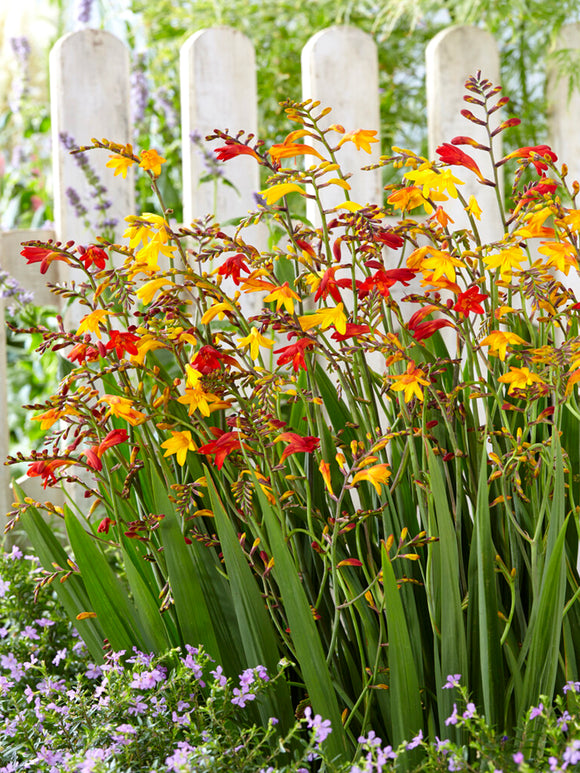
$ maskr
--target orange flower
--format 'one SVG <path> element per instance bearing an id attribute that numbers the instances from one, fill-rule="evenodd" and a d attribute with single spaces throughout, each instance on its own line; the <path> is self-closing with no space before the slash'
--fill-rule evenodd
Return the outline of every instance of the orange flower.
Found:
<path id="1" fill-rule="evenodd" d="M 160 156 L 154 148 L 150 150 L 145 150 L 141 151 L 141 161 L 139 165 L 142 168 L 147 171 L 151 171 L 154 177 L 158 177 L 161 173 L 161 165 L 166 162 L 166 159 Z"/>
<path id="2" fill-rule="evenodd" d="M 404 398 L 405 402 L 409 402 L 414 396 L 423 401 L 423 393 L 420 385 L 427 386 L 431 383 L 425 377 L 426 374 L 422 370 L 417 368 L 413 362 L 409 362 L 406 372 L 400 375 L 390 375 L 389 377 L 397 382 L 390 387 L 395 391 L 404 391 Z"/>
<path id="3" fill-rule="evenodd" d="M 377 132 L 376 130 L 371 130 L 360 129 L 346 133 L 342 136 L 337 147 L 341 147 L 345 142 L 350 141 L 354 143 L 357 150 L 362 150 L 361 149 L 370 154 L 372 152 L 371 143 L 376 143 L 380 141 L 376 138 Z"/>
<path id="4" fill-rule="evenodd" d="M 522 390 L 534 383 L 544 384 L 545 383 L 540 377 L 533 373 L 531 373 L 527 367 L 517 368 L 519 367 L 510 366 L 510 372 L 499 377 L 498 381 L 509 384 L 508 391 L 510 395 L 517 389 Z"/>
<path id="5" fill-rule="evenodd" d="M 518 158 L 531 161 L 535 168 L 537 173 L 540 174 L 548 169 L 548 165 L 544 159 L 547 157 L 552 163 L 557 161 L 557 156 L 551 148 L 547 145 L 540 145 L 536 146 L 528 146 L 520 148 L 507 155 L 500 163 L 504 163 L 508 160 L 514 158 Z"/>

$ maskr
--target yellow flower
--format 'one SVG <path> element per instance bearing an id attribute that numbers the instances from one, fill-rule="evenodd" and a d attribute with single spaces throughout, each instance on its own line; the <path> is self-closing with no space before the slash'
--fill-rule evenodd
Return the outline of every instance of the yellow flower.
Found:
<path id="1" fill-rule="evenodd" d="M 128 156 L 115 154 L 108 156 L 110 160 L 106 163 L 106 167 L 114 169 L 114 176 L 121 174 L 124 179 L 126 179 L 128 170 L 135 162 L 134 158 Z M 132 144 L 127 144 L 124 151 L 128 154 L 133 154 Z"/>
<path id="2" fill-rule="evenodd" d="M 149 150 L 141 150 L 141 161 L 139 165 L 142 168 L 147 171 L 151 171 L 154 176 L 157 177 L 161 174 L 161 164 L 165 163 L 166 159 L 160 156 L 155 149 Z"/>
<path id="3" fill-rule="evenodd" d="M 365 480 L 371 483 L 374 487 L 378 495 L 380 495 L 382 491 L 381 484 L 385 484 L 391 475 L 391 472 L 386 464 L 379 464 L 356 473 L 352 480 L 352 485 L 355 486 L 360 481 Z"/>
<path id="4" fill-rule="evenodd" d="M 519 270 L 521 264 L 526 258 L 525 254 L 520 247 L 514 246 L 503 249 L 497 254 L 487 256 L 483 258 L 484 261 L 490 269 L 499 269 L 503 281 L 510 281 L 513 269 Z"/>
<path id="5" fill-rule="evenodd" d="M 482 211 L 474 195 L 470 195 L 466 211 L 472 215 L 472 216 L 478 220 L 482 219 L 481 218 Z"/>
<path id="6" fill-rule="evenodd" d="M 278 312 L 283 305 L 285 309 L 289 314 L 294 314 L 294 300 L 301 301 L 300 296 L 290 288 L 290 287 L 287 281 L 281 286 L 277 287 L 264 297 L 264 302 L 276 302 L 276 309 Z"/>
<path id="7" fill-rule="evenodd" d="M 376 138 L 377 132 L 376 130 L 371 130 L 360 129 L 346 133 L 340 140 L 337 147 L 342 146 L 345 142 L 350 141 L 354 143 L 357 150 L 361 150 L 361 149 L 370 154 L 372 152 L 371 143 L 376 143 L 380 141 Z"/>
<path id="8" fill-rule="evenodd" d="M 453 175 L 450 169 L 445 169 L 437 171 L 433 169 L 429 163 L 424 163 L 416 170 L 405 172 L 405 178 L 422 187 L 422 193 L 425 198 L 430 197 L 430 192 L 434 190 L 440 193 L 446 193 L 453 198 L 459 197 L 455 185 L 462 185 L 465 183 Z"/>
<path id="9" fill-rule="evenodd" d="M 161 444 L 161 448 L 166 449 L 164 456 L 165 457 L 175 454 L 177 462 L 180 466 L 184 466 L 188 450 L 196 451 L 197 447 L 192 438 L 190 430 L 182 431 L 171 431 L 172 437 Z"/>
<path id="10" fill-rule="evenodd" d="M 250 347 L 250 355 L 253 361 L 258 360 L 260 347 L 261 346 L 268 348 L 272 348 L 275 340 L 264 337 L 255 327 L 252 327 L 249 334 L 243 338 L 238 338 L 238 345 L 242 347 Z"/>
<path id="11" fill-rule="evenodd" d="M 146 354 L 151 351 L 161 348 L 168 348 L 165 344 L 149 335 L 145 335 L 139 339 L 136 343 L 138 354 L 130 356 L 131 362 L 137 364 L 141 364 L 144 362 Z"/>
<path id="12" fill-rule="evenodd" d="M 455 267 L 464 267 L 464 264 L 459 260 L 453 257 L 448 253 L 442 251 L 429 248 L 429 257 L 424 259 L 421 264 L 421 270 L 424 271 L 425 269 L 432 270 L 433 274 L 431 278 L 431 282 L 436 282 L 440 277 L 445 276 L 453 283 L 456 276 Z"/>
<path id="13" fill-rule="evenodd" d="M 527 342 L 516 334 L 511 332 L 493 331 L 481 341 L 481 345 L 489 347 L 489 355 L 498 355 L 501 361 L 505 361 L 508 346 L 517 345 L 526 345 Z"/>
<path id="14" fill-rule="evenodd" d="M 145 246 L 151 239 L 156 238 L 163 243 L 167 242 L 171 235 L 168 223 L 162 216 L 152 213 L 143 213 L 140 217 L 134 216 L 127 216 L 125 219 L 130 225 L 123 234 L 124 238 L 130 238 L 129 245 L 132 248 L 136 247 L 141 241 Z"/>
<path id="15" fill-rule="evenodd" d="M 416 368 L 414 362 L 409 362 L 406 372 L 400 375 L 390 375 L 389 378 L 395 379 L 397 382 L 390 387 L 395 391 L 404 391 L 404 401 L 409 402 L 415 395 L 419 400 L 423 400 L 423 393 L 420 385 L 427 386 L 431 383 L 425 377 L 425 373 L 420 369 Z"/>
<path id="16" fill-rule="evenodd" d="M 191 415 L 195 410 L 199 410 L 202 415 L 208 417 L 211 413 L 210 403 L 221 403 L 220 398 L 216 395 L 204 391 L 201 384 L 202 374 L 189 364 L 186 364 L 186 371 L 187 376 L 185 393 L 177 399 L 179 403 L 188 405 L 188 414 Z"/>
<path id="17" fill-rule="evenodd" d="M 105 394 L 98 402 L 106 402 L 110 409 L 108 414 L 125 420 L 133 426 L 140 424 L 147 420 L 147 416 L 133 407 L 133 400 L 116 395 Z"/>
<path id="18" fill-rule="evenodd" d="M 233 306 L 225 301 L 220 303 L 215 303 L 203 314 L 201 321 L 202 324 L 206 324 L 211 321 L 217 316 L 219 320 L 223 320 L 227 312 L 233 312 Z"/>
<path id="19" fill-rule="evenodd" d="M 574 387 L 580 380 L 580 368 L 576 368 L 576 369 L 570 372 L 566 387 L 565 394 L 567 398 L 572 392 Z"/>
<path id="20" fill-rule="evenodd" d="M 261 196 L 265 199 L 267 205 L 271 206 L 286 195 L 292 192 L 296 192 L 304 194 L 304 189 L 300 186 L 294 183 L 280 183 L 259 192 Z"/>
<path id="21" fill-rule="evenodd" d="M 100 340 L 101 337 L 101 332 L 99 328 L 99 325 L 102 319 L 108 315 L 112 314 L 111 311 L 100 309 L 98 309 L 84 316 L 81 320 L 79 327 L 77 331 L 77 335 L 81 335 L 87 332 L 94 332 Z"/>
<path id="22" fill-rule="evenodd" d="M 508 390 L 508 394 L 512 394 L 517 389 L 524 389 L 534 383 L 544 384 L 545 383 L 540 377 L 533 373 L 531 373 L 527 367 L 517 368 L 519 367 L 510 366 L 510 372 L 499 377 L 500 382 L 509 384 Z"/>
<path id="23" fill-rule="evenodd" d="M 576 253 L 576 249 L 570 242 L 542 242 L 538 250 L 541 254 L 549 256 L 546 262 L 546 266 L 555 268 L 568 276 L 570 268 L 579 269 Z"/>
<path id="24" fill-rule="evenodd" d="M 344 311 L 344 304 L 340 303 L 335 307 L 325 308 L 308 315 L 300 316 L 299 321 L 301 327 L 304 332 L 314 327 L 320 325 L 321 329 L 326 329 L 333 324 L 340 335 L 346 332 L 347 317 Z"/>
<path id="25" fill-rule="evenodd" d="M 403 212 L 406 211 L 410 211 L 419 207 L 426 203 L 420 189 L 414 186 L 407 186 L 394 192 L 388 196 L 387 201 L 394 209 L 399 209 Z"/>
<path id="26" fill-rule="evenodd" d="M 144 305 L 148 305 L 153 299 L 156 293 L 162 288 L 166 286 L 174 286 L 174 283 L 170 280 L 164 277 L 160 278 L 154 279 L 144 284 L 137 290 L 136 295 L 142 302 Z"/>

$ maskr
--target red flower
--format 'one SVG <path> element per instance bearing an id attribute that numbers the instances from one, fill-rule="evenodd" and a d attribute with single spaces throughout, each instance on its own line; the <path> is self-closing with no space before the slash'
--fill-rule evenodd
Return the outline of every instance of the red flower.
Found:
<path id="1" fill-rule="evenodd" d="M 108 256 L 105 250 L 95 245 L 91 245 L 87 248 L 83 247 L 79 247 L 80 258 L 82 261 L 86 270 L 88 270 L 94 264 L 98 270 L 104 270 Z"/>
<path id="2" fill-rule="evenodd" d="M 237 431 L 226 432 L 216 427 L 208 428 L 217 439 L 198 448 L 198 453 L 205 454 L 215 454 L 215 463 L 218 469 L 221 469 L 225 460 L 226 456 L 233 452 L 241 449 L 240 435 Z"/>
<path id="3" fill-rule="evenodd" d="M 452 166 L 462 166 L 471 170 L 478 176 L 480 180 L 485 180 L 476 162 L 466 153 L 453 145 L 448 143 L 444 143 L 436 149 L 442 163 Z"/>
<path id="4" fill-rule="evenodd" d="M 127 441 L 128 437 L 127 429 L 114 429 L 109 432 L 97 447 L 99 457 L 109 448 Z"/>
<path id="5" fill-rule="evenodd" d="M 118 358 L 122 359 L 125 353 L 132 355 L 136 355 L 140 352 L 135 344 L 139 340 L 139 336 L 128 332 L 123 332 L 115 330 L 111 330 L 109 334 L 110 339 L 106 346 L 107 351 L 115 350 Z"/>
<path id="6" fill-rule="evenodd" d="M 515 211 L 517 211 L 531 201 L 535 200 L 545 195 L 554 193 L 558 186 L 557 182 L 549 178 L 544 177 L 537 183 L 528 188 L 518 203 Z"/>
<path id="7" fill-rule="evenodd" d="M 292 362 L 293 368 L 296 373 L 301 366 L 305 370 L 307 370 L 304 354 L 307 348 L 314 346 L 314 343 L 309 339 L 303 338 L 297 340 L 294 344 L 278 349 L 274 350 L 274 354 L 280 354 L 276 364 L 280 366 Z"/>
<path id="8" fill-rule="evenodd" d="M 111 526 L 116 524 L 117 522 L 108 517 L 103 518 L 99 524 L 97 528 L 98 533 L 108 533 Z"/>
<path id="9" fill-rule="evenodd" d="M 219 161 L 225 161 L 240 155 L 250 155 L 260 161 L 260 156 L 250 147 L 233 139 L 225 139 L 225 145 L 216 149 L 215 152 L 216 156 Z"/>
<path id="10" fill-rule="evenodd" d="M 67 459 L 53 459 L 49 460 L 43 460 L 31 463 L 27 471 L 27 477 L 41 477 L 43 481 L 43 487 L 45 488 L 49 485 L 57 484 L 57 481 L 54 472 L 57 468 L 74 464 L 74 461 Z"/>
<path id="11" fill-rule="evenodd" d="M 389 289 L 398 281 L 402 282 L 406 287 L 414 277 L 416 272 L 409 269 L 392 269 L 388 270 L 380 269 L 360 283 L 358 287 L 358 296 L 362 301 L 374 288 L 385 298 L 389 297 Z"/>
<path id="12" fill-rule="evenodd" d="M 346 330 L 344 334 L 341 334 L 336 331 L 331 336 L 332 339 L 340 342 L 352 337 L 356 337 L 370 332 L 370 329 L 368 325 L 359 325 L 352 323 L 346 322 Z"/>
<path id="13" fill-rule="evenodd" d="M 77 362 L 81 364 L 94 361 L 98 359 L 100 355 L 98 350 L 94 347 L 84 343 L 77 343 L 67 355 L 67 358 L 72 362 Z"/>
<path id="14" fill-rule="evenodd" d="M 219 351 L 209 345 L 204 345 L 197 353 L 191 364 L 192 367 L 203 375 L 205 375 L 215 370 L 221 369 L 223 362 L 231 365 L 237 366 L 237 362 L 234 358 Z"/>
<path id="15" fill-rule="evenodd" d="M 404 239 L 391 231 L 383 230 L 379 230 L 374 232 L 373 236 L 374 240 L 393 249 L 399 249 L 404 243 Z"/>
<path id="16" fill-rule="evenodd" d="M 424 322 L 423 319 L 439 307 L 432 305 L 426 305 L 418 311 L 413 314 L 409 321 L 407 326 L 412 332 L 413 337 L 416 341 L 420 341 L 430 337 L 439 329 L 452 325 L 451 321 L 444 319 L 437 319 Z"/>
<path id="17" fill-rule="evenodd" d="M 36 263 L 41 263 L 40 270 L 41 275 L 46 273 L 50 264 L 55 260 L 62 261 L 69 263 L 69 258 L 66 253 L 56 252 L 49 248 L 34 246 L 25 246 L 21 253 L 27 260 L 27 266 Z"/>
<path id="18" fill-rule="evenodd" d="M 240 271 L 243 271 L 249 274 L 250 270 L 244 261 L 245 256 L 241 253 L 238 253 L 227 258 L 218 270 L 218 274 L 222 276 L 231 277 L 233 280 L 236 286 L 240 284 Z"/>
<path id="19" fill-rule="evenodd" d="M 490 296 L 480 293 L 478 285 L 473 285 L 465 291 L 459 294 L 455 303 L 452 309 L 467 316 L 470 311 L 477 314 L 483 314 L 484 310 L 480 303 Z"/>
<path id="20" fill-rule="evenodd" d="M 517 157 L 518 158 L 527 159 L 531 161 L 535 168 L 537 173 L 540 174 L 548 169 L 548 165 L 543 158 L 548 157 L 551 162 L 557 162 L 557 156 L 551 148 L 547 145 L 539 145 L 537 146 L 529 146 L 523 147 L 507 155 L 501 162 L 502 164 L 509 159 Z"/>
<path id="21" fill-rule="evenodd" d="M 352 282 L 350 279 L 346 278 L 338 280 L 335 279 L 335 273 L 340 267 L 336 266 L 330 268 L 325 272 L 315 295 L 314 301 L 317 301 L 321 298 L 325 299 L 330 294 L 336 303 L 343 302 L 338 288 L 343 287 L 352 288 Z"/>
<path id="22" fill-rule="evenodd" d="M 319 447 L 320 443 L 320 438 L 312 436 L 301 436 L 293 432 L 284 432 L 276 438 L 275 442 L 283 441 L 288 443 L 281 456 L 281 463 L 289 456 L 296 453 L 311 453 Z"/>

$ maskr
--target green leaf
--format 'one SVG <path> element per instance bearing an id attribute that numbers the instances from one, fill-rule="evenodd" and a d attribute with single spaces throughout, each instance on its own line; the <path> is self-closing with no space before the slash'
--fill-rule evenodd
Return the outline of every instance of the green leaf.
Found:
<path id="1" fill-rule="evenodd" d="M 413 736 L 423 727 L 423 716 L 417 672 L 413 658 L 408 655 L 413 651 L 404 608 L 395 576 L 389 556 L 383 544 L 382 556 L 383 587 L 388 634 L 391 709 L 393 729 L 393 743 L 394 747 Z"/>
<path id="2" fill-rule="evenodd" d="M 214 517 L 230 585 L 232 590 L 235 613 L 238 621 L 241 643 L 245 656 L 244 666 L 264 665 L 272 674 L 276 673 L 279 660 L 279 649 L 272 621 L 267 611 L 265 603 L 244 554 L 231 520 L 223 505 L 209 472 L 205 469 Z M 274 716 L 281 720 L 282 726 L 288 728 L 292 722 L 293 715 L 288 688 L 285 681 L 278 680 L 275 695 L 268 695 L 266 701 L 260 705 L 260 712 L 263 720 L 267 721 L 269 717 Z"/>
<path id="3" fill-rule="evenodd" d="M 483 453 L 481 463 L 473 535 L 471 546 L 469 600 L 473 606 L 470 617 L 471 623 L 474 627 L 472 632 L 479 646 L 479 679 L 482 692 L 485 716 L 492 725 L 498 724 L 503 720 L 501 708 L 505 689 L 502 652 L 501 651 L 495 566 L 494 562 L 496 551 L 492 540 L 489 504 L 489 487 L 487 481 L 487 456 Z"/>
<path id="4" fill-rule="evenodd" d="M 134 645 L 143 651 L 147 651 L 146 643 L 134 608 L 125 589 L 111 567 L 104 553 L 105 543 L 88 533 L 74 513 L 65 505 L 65 525 L 68 538 L 87 591 L 92 608 L 110 644 L 114 651 L 125 650 L 130 652 Z"/>
<path id="5" fill-rule="evenodd" d="M 92 611 L 91 604 L 82 578 L 77 574 L 73 574 L 63 582 L 54 582 L 51 586 L 55 591 L 69 618 L 76 626 L 92 657 L 99 663 L 103 663 L 103 644 L 105 634 L 98 620 L 90 617 L 77 622 L 77 615 L 83 612 Z M 26 533 L 41 564 L 46 571 L 54 572 L 55 564 L 63 568 L 67 567 L 68 555 L 36 508 L 30 506 L 20 515 L 20 524 Z M 21 488 L 14 481 L 13 485 L 17 501 L 23 501 L 25 496 Z"/>
<path id="6" fill-rule="evenodd" d="M 468 678 L 468 665 L 464 618 L 459 587 L 460 577 L 457 536 L 448 504 L 447 494 L 441 470 L 442 463 L 429 447 L 428 454 L 428 462 L 431 486 L 430 510 L 432 527 L 429 535 L 439 537 L 439 541 L 430 546 L 430 554 L 436 554 L 428 589 L 431 596 L 433 606 L 438 613 L 434 626 L 440 631 L 440 660 L 441 676 L 444 680 L 450 674 L 461 673 L 465 686 Z M 442 689 L 441 680 L 437 687 L 437 699 L 440 727 L 452 711 L 452 695 Z"/>
<path id="7" fill-rule="evenodd" d="M 261 489 L 257 477 L 253 474 L 254 482 L 274 563 L 272 573 L 278 586 L 284 611 L 288 622 L 299 668 L 311 701 L 314 712 L 331 721 L 333 731 L 324 744 L 329 755 L 345 758 L 347 749 L 346 740 L 336 695 L 314 618 L 295 565 L 291 557 L 280 519 L 285 517 L 271 506 Z"/>

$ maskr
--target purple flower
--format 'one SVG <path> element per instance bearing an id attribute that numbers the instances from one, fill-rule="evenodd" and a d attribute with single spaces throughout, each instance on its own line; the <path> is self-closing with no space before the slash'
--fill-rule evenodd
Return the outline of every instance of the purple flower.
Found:
<path id="1" fill-rule="evenodd" d="M 568 732 L 568 723 L 572 718 L 571 714 L 565 709 L 561 716 L 557 720 L 557 724 L 560 729 L 564 732 Z"/>
<path id="2" fill-rule="evenodd" d="M 363 736 L 358 737 L 358 743 L 367 745 L 373 747 L 381 745 L 382 739 L 376 735 L 375 731 L 371 730 L 366 738 Z"/>
<path id="3" fill-rule="evenodd" d="M 43 628 L 52 626 L 56 623 L 48 618 L 42 617 L 34 620 L 35 623 L 39 626 Z"/>
<path id="4" fill-rule="evenodd" d="M 166 670 L 161 667 L 155 667 L 152 671 L 140 673 L 134 673 L 132 682 L 130 684 L 131 687 L 137 689 L 152 689 L 157 683 L 165 681 L 166 675 Z"/>
<path id="5" fill-rule="evenodd" d="M 304 716 L 307 723 L 307 727 L 314 730 L 314 741 L 317 745 L 321 743 L 332 733 L 331 722 L 329 719 L 323 720 L 321 715 L 317 714 L 312 718 L 312 710 L 310 706 L 305 709 Z"/>
<path id="6" fill-rule="evenodd" d="M 132 705 L 128 707 L 128 711 L 129 715 L 139 715 L 144 713 L 147 711 L 148 707 L 147 703 L 139 700 L 135 699 Z"/>
<path id="7" fill-rule="evenodd" d="M 190 753 L 195 751 L 195 748 L 186 742 L 185 741 L 178 742 L 178 747 L 171 756 L 166 758 L 165 762 L 168 771 L 172 771 L 175 773 L 179 773 L 183 770 L 183 766 L 188 765 L 188 758 Z"/>
<path id="8" fill-rule="evenodd" d="M 443 689 L 451 689 L 459 687 L 459 683 L 461 678 L 461 674 L 456 674 L 452 675 L 448 675 L 447 682 L 443 685 Z"/>
<path id="9" fill-rule="evenodd" d="M 244 708 L 247 702 L 254 700 L 256 696 L 243 688 L 242 689 L 234 688 L 233 691 L 235 697 L 231 699 L 231 703 L 240 707 Z"/>
<path id="10" fill-rule="evenodd" d="M 422 743 L 423 739 L 423 734 L 421 728 L 417 735 L 407 744 L 406 749 L 411 750 L 418 747 Z"/>
<path id="11" fill-rule="evenodd" d="M 463 765 L 461 759 L 456 755 L 451 755 L 448 759 L 448 771 L 459 771 L 463 769 Z"/>
<path id="12" fill-rule="evenodd" d="M 91 18 L 92 12 L 93 0 L 79 0 L 77 10 L 77 21 L 83 24 L 89 24 Z"/>
<path id="13" fill-rule="evenodd" d="M 568 765 L 575 765 L 580 762 L 580 740 L 575 740 L 567 746 L 563 754 L 563 761 Z"/>
<path id="14" fill-rule="evenodd" d="M 519 765 L 523 763 L 524 761 L 524 756 L 522 752 L 521 751 L 512 755 L 513 759 L 514 762 Z"/>
<path id="15" fill-rule="evenodd" d="M 58 650 L 55 656 L 52 661 L 53 665 L 58 665 L 61 661 L 66 659 L 67 651 L 66 647 L 62 649 Z"/>
<path id="16" fill-rule="evenodd" d="M 474 703 L 470 702 L 469 702 L 466 707 L 466 711 L 462 715 L 464 719 L 468 719 L 473 718 L 476 714 L 476 707 Z"/>
<path id="17" fill-rule="evenodd" d="M 10 588 L 10 583 L 9 581 L 5 581 L 0 578 L 0 598 L 3 598 L 9 590 Z"/>
<path id="18" fill-rule="evenodd" d="M 89 663 L 87 669 L 85 673 L 86 678 L 93 680 L 98 678 L 102 676 L 103 672 L 99 666 L 93 663 Z"/>
<path id="19" fill-rule="evenodd" d="M 40 636 L 39 635 L 34 627 L 30 625 L 26 625 L 21 633 L 22 638 L 27 638 L 33 640 L 39 640 Z"/>
<path id="20" fill-rule="evenodd" d="M 457 711 L 457 707 L 455 703 L 454 703 L 453 707 L 453 711 L 451 715 L 445 720 L 445 725 L 447 726 L 452 725 L 456 725 L 459 719 L 459 717 Z"/>
<path id="21" fill-rule="evenodd" d="M 570 690 L 574 692 L 580 692 L 580 681 L 567 681 L 563 688 L 563 693 L 565 694 Z"/>
<path id="22" fill-rule="evenodd" d="M 227 684 L 227 680 L 223 673 L 222 666 L 218 665 L 215 670 L 210 671 L 210 673 L 222 689 Z"/>
<path id="23" fill-rule="evenodd" d="M 537 707 L 532 707 L 530 711 L 530 715 L 529 718 L 530 720 L 534 719 L 539 716 L 541 716 L 544 710 L 544 706 L 541 702 Z"/>

